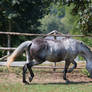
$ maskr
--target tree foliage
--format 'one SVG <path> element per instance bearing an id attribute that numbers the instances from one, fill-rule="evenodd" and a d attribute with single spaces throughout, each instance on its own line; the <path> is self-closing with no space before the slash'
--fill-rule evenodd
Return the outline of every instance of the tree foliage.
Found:
<path id="1" fill-rule="evenodd" d="M 92 4 L 92 0 L 62 0 L 63 6 L 64 4 L 70 6 L 72 4 L 74 4 L 74 6 L 71 13 L 73 14 L 71 15 L 76 15 L 80 14 L 79 19 L 80 17 L 79 21 L 80 29 L 82 30 L 80 30 L 84 35 L 88 35 L 88 34 L 92 33 L 92 26 L 91 28 L 92 22 L 92 6 L 91 2 Z"/>
<path id="2" fill-rule="evenodd" d="M 64 25 L 61 21 L 61 17 L 62 19 L 65 15 L 65 9 L 61 6 L 59 6 L 59 3 L 53 4 L 52 2 L 50 6 L 49 14 L 45 15 L 42 19 L 39 20 L 41 24 L 38 28 L 40 30 L 44 33 L 48 33 L 54 30 L 57 30 L 63 33 L 67 33 L 66 32 Z"/>
<path id="3" fill-rule="evenodd" d="M 44 33 L 48 33 L 54 30 L 57 30 L 63 33 L 67 33 L 66 32 L 64 29 L 64 25 L 65 24 L 61 23 L 60 18 L 59 18 L 56 16 L 50 14 L 43 17 L 43 18 L 39 20 L 41 22 L 41 26 L 37 28 L 39 29 Z"/>
<path id="4" fill-rule="evenodd" d="M 16 29 L 12 31 L 16 31 L 15 32 L 17 31 L 22 32 L 28 32 L 33 31 L 33 32 L 37 31 L 36 26 L 40 25 L 39 24 L 39 22 L 37 22 L 38 19 L 42 17 L 46 12 L 47 14 L 48 8 L 47 10 L 48 6 L 49 8 L 50 0 L 49 1 L 43 0 L 1 0 L 0 3 L 0 11 L 1 15 L 0 18 L 2 19 L 1 23 L 2 21 L 5 25 L 6 20 L 8 24 L 8 20 L 12 20 L 12 25 L 14 28 L 12 29 Z M 9 31 L 6 29 L 7 30 L 3 29 L 3 30 L 1 29 L 3 31 Z"/>
<path id="5" fill-rule="evenodd" d="M 80 19 L 79 23 L 80 27 L 82 33 L 86 35 L 92 34 L 92 9 L 91 8 L 87 8 L 89 9 L 85 9 L 82 13 L 80 11 L 79 15 L 80 13 Z"/>
<path id="6" fill-rule="evenodd" d="M 51 0 L 0 0 L 0 31 L 5 31 L 5 32 L 9 31 L 18 32 L 35 33 L 41 33 L 39 32 L 41 31 L 36 28 L 41 24 L 38 21 L 38 19 L 42 18 L 44 15 L 48 13 L 49 9 L 49 7 Z M 12 39 L 12 45 L 14 45 L 18 44 L 18 40 L 19 42 L 19 43 L 27 39 L 26 38 L 28 39 L 28 37 L 25 37 L 13 36 Z M 6 37 L 2 35 L 0 38 L 1 42 L 0 40 L 0 43 L 2 46 L 6 46 L 7 44 L 7 37 Z M 9 26 L 11 23 L 11 28 L 9 28 Z"/>

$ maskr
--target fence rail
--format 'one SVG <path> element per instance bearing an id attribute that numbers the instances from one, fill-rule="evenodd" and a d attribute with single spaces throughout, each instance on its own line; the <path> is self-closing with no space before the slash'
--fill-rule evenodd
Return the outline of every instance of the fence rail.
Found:
<path id="1" fill-rule="evenodd" d="M 50 36 L 48 35 L 56 36 L 69 37 L 92 37 L 92 35 L 67 35 L 69 34 L 65 35 L 67 34 L 63 34 L 59 32 L 58 32 L 54 34 L 55 33 L 43 34 L 37 34 L 25 33 L 12 32 L 0 32 L 0 34 L 7 35 L 12 35 L 25 36 Z"/>
<path id="2" fill-rule="evenodd" d="M 8 47 L 10 48 L 4 47 L 0 47 L 0 50 L 6 50 L 11 51 L 16 49 L 17 48 L 12 48 Z"/>
<path id="3" fill-rule="evenodd" d="M 34 66 L 33 67 L 33 68 L 37 68 L 46 69 L 64 69 L 64 66 L 59 67 L 61 66 L 46 66 L 46 64 L 44 65 L 40 66 L 42 65 Z M 22 62 L 18 61 L 16 61 L 12 63 L 11 66 L 15 67 L 18 66 L 16 67 L 20 67 L 25 66 L 23 65 L 27 62 L 25 61 L 20 61 Z M 2 61 L 0 62 L 0 66 L 6 66 L 6 62 Z M 84 67 L 78 67 L 75 69 L 84 69 Z"/>
<path id="4" fill-rule="evenodd" d="M 11 41 L 11 36 L 15 35 L 20 36 L 46 36 L 44 37 L 49 36 L 53 36 L 55 40 L 57 36 L 68 37 L 92 37 L 92 35 L 85 35 L 87 36 L 83 35 L 71 35 L 67 34 L 67 35 L 61 33 L 55 30 L 47 34 L 35 34 L 25 33 L 11 32 L 0 32 L 0 35 L 7 35 L 8 37 L 7 41 L 8 43 L 8 47 L 0 47 L 0 50 L 5 50 L 9 52 L 15 50 L 17 48 L 11 48 L 10 43 L 11 45 L 10 39 Z M 61 67 L 56 67 L 56 63 L 55 62 L 53 66 L 34 66 L 34 68 L 40 68 L 49 69 L 53 69 L 55 71 L 57 69 L 64 69 Z M 24 62 L 23 62 L 17 61 L 19 62 L 14 62 L 10 65 L 13 66 L 22 66 L 26 63 Z M 3 60 L 7 58 L 10 54 L 10 53 L 7 54 L 9 55 L 4 56 L 1 58 L 0 59 L 0 65 L 6 65 L 6 62 L 2 62 L 1 60 Z M 81 69 L 79 66 L 77 69 Z"/>

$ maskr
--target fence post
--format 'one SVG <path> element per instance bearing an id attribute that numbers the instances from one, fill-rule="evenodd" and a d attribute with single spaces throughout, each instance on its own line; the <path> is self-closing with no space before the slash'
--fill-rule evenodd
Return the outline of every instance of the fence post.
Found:
<path id="1" fill-rule="evenodd" d="M 8 33 L 8 43 L 7 44 L 9 49 L 11 46 L 11 37 Z M 9 32 L 11 32 L 11 20 L 9 20 Z M 8 50 L 7 55 L 10 55 L 10 51 L 9 52 Z"/>
<path id="2" fill-rule="evenodd" d="M 54 38 L 56 41 L 56 36 L 57 32 L 55 29 L 54 34 Z M 54 67 L 56 67 L 56 62 L 54 62 Z M 54 73 L 56 70 L 56 68 L 53 68 Z"/>
<path id="3" fill-rule="evenodd" d="M 11 40 L 10 42 L 11 38 L 9 34 L 8 37 L 8 48 L 10 48 Z M 10 49 L 7 53 L 7 55 L 10 55 Z"/>

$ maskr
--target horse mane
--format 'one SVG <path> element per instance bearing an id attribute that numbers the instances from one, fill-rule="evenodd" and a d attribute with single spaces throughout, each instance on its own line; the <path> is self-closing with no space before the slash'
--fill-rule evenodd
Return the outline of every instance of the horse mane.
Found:
<path id="1" fill-rule="evenodd" d="M 55 38 L 57 39 L 52 38 L 54 39 L 52 39 L 44 37 L 44 38 L 42 39 L 47 40 L 58 42 L 61 42 L 63 40 L 69 39 L 69 37 L 63 37 L 60 39 Z"/>

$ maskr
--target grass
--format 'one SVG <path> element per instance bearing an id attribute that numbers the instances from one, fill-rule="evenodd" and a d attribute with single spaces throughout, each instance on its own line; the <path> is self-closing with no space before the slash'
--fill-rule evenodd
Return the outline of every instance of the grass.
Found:
<path id="1" fill-rule="evenodd" d="M 90 82 L 75 82 L 68 84 L 67 84 L 63 82 L 57 83 L 58 82 L 54 83 L 37 83 L 39 82 L 35 83 L 31 83 L 30 85 L 25 85 L 20 82 L 16 81 L 18 82 L 14 81 L 15 82 L 11 81 L 13 82 L 5 80 L 2 82 L 0 80 L 0 92 L 92 92 L 92 83 Z M 21 76 L 20 79 L 22 76 L 22 68 L 15 67 L 11 67 L 11 72 L 15 73 L 16 75 Z M 42 79 L 41 74 L 44 70 L 38 69 L 34 69 L 34 72 L 40 74 L 38 75 L 39 79 L 41 77 Z M 7 68 L 5 67 L 0 67 L 0 73 L 6 73 L 4 74 L 8 73 Z M 86 75 L 88 75 L 88 72 L 84 69 L 80 72 L 82 73 Z M 52 71 L 52 69 L 48 70 L 50 69 L 46 69 L 45 72 Z M 61 72 L 61 70 L 58 70 L 58 72 Z M 2 77 L 0 77 L 0 78 L 4 78 Z M 77 71 L 79 72 L 81 71 Z M 45 75 L 44 76 L 45 78 Z"/>
<path id="2" fill-rule="evenodd" d="M 85 75 L 87 75 L 89 78 L 90 76 L 89 72 L 85 69 L 82 69 L 81 72 L 82 73 Z"/>
<path id="3" fill-rule="evenodd" d="M 61 84 L 63 83 L 59 84 L 60 83 L 54 84 L 38 84 L 24 85 L 18 83 L 14 84 L 7 83 L 3 84 L 0 84 L 0 92 L 92 92 L 92 85 L 90 84 L 84 84 L 86 83 L 80 84 L 81 83 L 77 84 Z"/>

